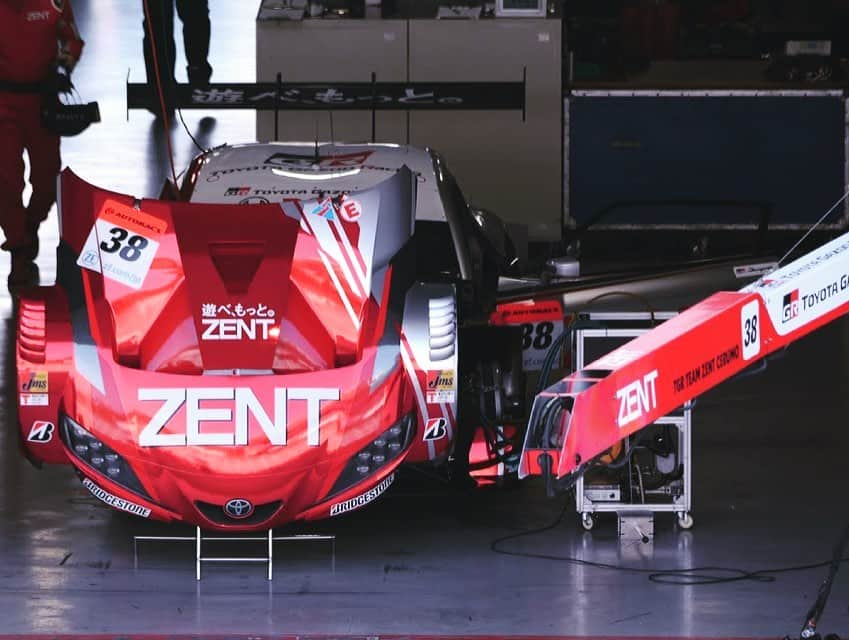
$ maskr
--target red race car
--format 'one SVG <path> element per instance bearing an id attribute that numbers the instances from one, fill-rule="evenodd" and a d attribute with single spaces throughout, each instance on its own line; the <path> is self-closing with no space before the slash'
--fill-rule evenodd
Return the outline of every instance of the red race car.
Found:
<path id="1" fill-rule="evenodd" d="M 343 514 L 373 501 L 390 486 L 400 463 L 454 465 L 459 476 L 476 467 L 499 464 L 510 447 L 472 447 L 472 430 L 457 424 L 480 425 L 480 407 L 496 396 L 504 416 L 520 405 L 520 330 L 486 325 L 495 301 L 498 275 L 512 259 L 503 227 L 489 214 L 471 209 L 439 157 L 428 151 L 391 145 L 324 145 L 254 144 L 216 148 L 197 157 L 179 189 L 162 199 L 137 199 L 91 186 L 67 170 L 61 175 L 58 282 L 26 293 L 19 302 L 17 356 L 20 435 L 26 455 L 33 463 L 71 463 L 92 495 L 120 510 L 147 518 L 187 522 L 208 529 L 251 530 Z M 469 402 L 470 420 L 460 420 L 461 378 L 480 381 Z"/>

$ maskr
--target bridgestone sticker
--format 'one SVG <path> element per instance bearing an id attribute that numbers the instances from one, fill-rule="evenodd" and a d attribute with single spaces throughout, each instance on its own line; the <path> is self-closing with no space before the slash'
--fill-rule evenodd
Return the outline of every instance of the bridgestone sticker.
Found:
<path id="1" fill-rule="evenodd" d="M 391 485 L 394 480 L 394 472 L 388 476 L 380 483 L 368 491 L 360 495 L 342 502 L 337 503 L 331 506 L 330 512 L 330 516 L 336 516 L 359 508 L 367 504 L 375 499 L 379 496 Z"/>
<path id="2" fill-rule="evenodd" d="M 145 518 L 149 517 L 151 510 L 145 507 L 123 499 L 112 494 L 106 491 L 87 478 L 83 478 L 82 485 L 87 488 L 91 494 L 103 502 L 112 507 Z"/>
<path id="3" fill-rule="evenodd" d="M 158 239 L 166 228 L 165 222 L 141 211 L 108 199 L 100 212 L 86 240 L 77 262 L 78 266 L 101 274 L 105 277 L 134 289 L 141 288 L 159 247 Z"/>

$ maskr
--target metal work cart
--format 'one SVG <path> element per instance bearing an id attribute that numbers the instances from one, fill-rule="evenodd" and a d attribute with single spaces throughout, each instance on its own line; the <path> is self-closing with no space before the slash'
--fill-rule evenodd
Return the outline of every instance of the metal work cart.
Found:
<path id="1" fill-rule="evenodd" d="M 621 536 L 624 517 L 638 517 L 647 522 L 645 535 L 653 536 L 653 514 L 663 512 L 676 514 L 678 526 L 686 530 L 693 526 L 691 510 L 691 422 L 692 406 L 690 402 L 622 441 L 620 451 L 610 452 L 610 466 L 590 471 L 578 480 L 576 486 L 576 509 L 584 529 L 591 530 L 594 526 L 593 513 L 617 513 Z M 587 314 L 581 318 L 598 327 L 576 329 L 572 337 L 573 359 L 575 371 L 677 314 L 673 312 L 599 312 Z M 652 470 L 651 482 L 648 476 L 644 477 L 644 467 Z M 642 444 L 647 437 L 652 441 L 650 447 Z"/>

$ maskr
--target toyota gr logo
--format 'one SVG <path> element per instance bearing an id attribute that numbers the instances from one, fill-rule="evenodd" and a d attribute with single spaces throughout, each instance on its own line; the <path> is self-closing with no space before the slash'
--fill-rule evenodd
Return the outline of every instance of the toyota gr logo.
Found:
<path id="1" fill-rule="evenodd" d="M 226 514 L 232 518 L 237 519 L 243 519 L 249 517 L 254 512 L 254 508 L 251 502 L 245 499 L 238 498 L 229 500 L 224 506 L 223 508 Z"/>

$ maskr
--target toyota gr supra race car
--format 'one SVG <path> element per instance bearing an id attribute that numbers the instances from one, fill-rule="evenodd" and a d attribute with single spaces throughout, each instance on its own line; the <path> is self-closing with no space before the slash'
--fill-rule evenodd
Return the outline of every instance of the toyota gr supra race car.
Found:
<path id="1" fill-rule="evenodd" d="M 461 469 L 468 470 L 472 436 L 459 428 L 462 371 L 498 371 L 500 403 L 518 406 L 520 390 L 512 375 L 515 328 L 486 326 L 494 302 L 498 274 L 511 259 L 504 231 L 490 214 L 472 210 L 438 156 L 428 151 L 391 145 L 250 144 L 223 147 L 200 154 L 170 198 L 138 200 L 91 186 L 66 169 L 60 177 L 60 237 L 57 284 L 30 290 L 20 298 L 16 349 L 21 442 L 33 463 L 71 463 L 89 492 L 114 508 L 143 517 L 190 523 L 206 529 L 250 530 L 339 515 L 370 503 L 389 487 L 401 463 L 448 464 L 458 449 Z M 498 463 L 490 447 L 476 465 Z"/>

